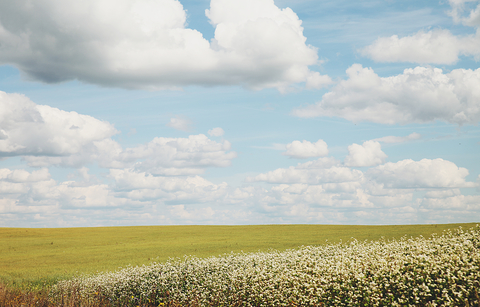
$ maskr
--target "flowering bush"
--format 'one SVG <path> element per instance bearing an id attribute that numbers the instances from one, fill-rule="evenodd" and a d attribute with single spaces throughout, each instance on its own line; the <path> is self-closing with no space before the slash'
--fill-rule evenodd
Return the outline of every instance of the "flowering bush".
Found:
<path id="1" fill-rule="evenodd" d="M 422 237 L 389 241 L 363 242 L 353 241 L 347 244 L 333 244 L 322 246 L 309 246 L 282 252 L 275 251 L 246 254 L 231 254 L 203 259 L 192 257 L 139 267 L 130 267 L 114 272 L 77 278 L 58 283 L 50 294 L 53 300 L 73 296 L 86 303 L 100 300 L 114 306 L 480 306 L 480 226 L 466 231 L 460 229 L 427 239 Z"/>

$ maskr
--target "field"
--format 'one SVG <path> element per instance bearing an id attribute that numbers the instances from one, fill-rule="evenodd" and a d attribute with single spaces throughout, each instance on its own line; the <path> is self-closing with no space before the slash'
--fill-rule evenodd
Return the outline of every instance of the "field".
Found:
<path id="1" fill-rule="evenodd" d="M 67 279 L 84 274 L 113 271 L 129 265 L 136 266 L 147 264 L 149 268 L 161 265 L 169 258 L 182 257 L 186 255 L 194 255 L 200 258 L 188 258 L 195 263 L 201 263 L 207 257 L 233 252 L 237 253 L 241 251 L 246 253 L 273 250 L 283 251 L 294 248 L 289 253 L 295 252 L 299 246 L 339 246 L 331 243 L 343 241 L 344 245 L 353 238 L 361 245 L 363 241 L 377 241 L 383 237 L 387 240 L 394 238 L 422 236 L 428 238 L 434 233 L 441 234 L 444 229 L 455 229 L 461 226 L 466 230 L 476 224 L 449 224 L 445 225 L 368 226 L 283 225 L 253 226 L 175 226 L 47 229 L 16 229 L 6 228 L 0 229 L 0 269 L 2 282 L 10 287 L 31 288 L 33 284 L 41 288 L 44 284 L 48 286 L 61 279 Z M 282 252 L 256 253 L 256 255 L 277 255 Z M 183 261 L 169 262 L 164 265 L 179 265 Z M 110 273 L 95 275 L 104 278 Z M 239 264 L 245 260 L 239 260 L 233 256 Z M 223 257 L 208 259 L 227 259 Z M 442 261 L 448 260 L 448 255 Z"/>

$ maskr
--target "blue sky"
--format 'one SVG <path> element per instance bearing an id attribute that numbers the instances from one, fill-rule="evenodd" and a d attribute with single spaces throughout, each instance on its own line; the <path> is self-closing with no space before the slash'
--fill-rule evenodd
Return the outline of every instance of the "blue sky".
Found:
<path id="1" fill-rule="evenodd" d="M 403 224 L 477 222 L 480 218 L 480 66 L 480 1 L 315 1 L 223 0 L 201 1 L 148 0 L 22 1 L 0 3 L 0 227 L 51 227 L 191 224 L 263 224 L 304 223 L 333 224 Z"/>

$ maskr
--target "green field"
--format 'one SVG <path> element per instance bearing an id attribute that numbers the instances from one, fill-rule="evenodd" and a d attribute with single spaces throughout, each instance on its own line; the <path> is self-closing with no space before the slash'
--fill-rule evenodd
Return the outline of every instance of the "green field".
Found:
<path id="1" fill-rule="evenodd" d="M 193 255 L 200 257 L 216 256 L 224 253 L 265 251 L 270 249 L 283 250 L 306 245 L 321 245 L 327 242 L 345 242 L 355 237 L 358 241 L 399 238 L 403 236 L 412 237 L 422 236 L 428 237 L 433 233 L 441 234 L 443 230 L 449 229 L 474 227 L 476 223 L 464 224 L 375 226 L 315 225 L 270 225 L 248 226 L 164 226 L 130 227 L 70 228 L 39 229 L 35 228 L 0 228 L 0 281 L 12 285 L 36 284 L 45 282 L 50 283 L 59 279 L 69 278 L 75 275 L 115 270 L 122 266 L 148 264 L 154 261 L 161 262 L 171 258 Z"/>

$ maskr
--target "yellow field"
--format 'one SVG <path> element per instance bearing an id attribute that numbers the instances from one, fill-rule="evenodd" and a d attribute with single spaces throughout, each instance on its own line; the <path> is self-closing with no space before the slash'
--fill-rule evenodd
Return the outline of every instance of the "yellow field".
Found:
<path id="1" fill-rule="evenodd" d="M 42 229 L 22 228 L 0 228 L 0 281 L 13 285 L 36 284 L 45 282 L 51 283 L 59 279 L 68 278 L 75 275 L 114 270 L 129 265 L 133 266 L 151 263 L 153 261 L 161 262 L 171 258 L 192 255 L 200 257 L 216 256 L 224 253 L 264 251 L 270 249 L 284 250 L 305 245 L 320 245 L 329 242 L 347 241 L 354 237 L 358 241 L 398 238 L 405 236 L 429 236 L 433 233 L 441 234 L 444 229 L 466 228 L 475 227 L 475 223 L 465 224 L 379 226 L 296 225 L 223 226 L 160 226 L 136 227 L 67 228 Z"/>

